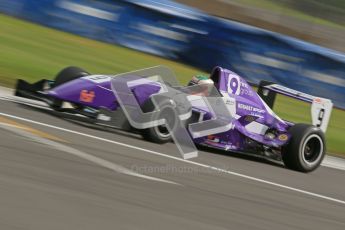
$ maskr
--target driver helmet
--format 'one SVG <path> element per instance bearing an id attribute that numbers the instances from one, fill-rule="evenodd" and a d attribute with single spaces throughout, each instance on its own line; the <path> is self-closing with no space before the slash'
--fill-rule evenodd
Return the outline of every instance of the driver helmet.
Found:
<path id="1" fill-rule="evenodd" d="M 195 75 L 195 77 L 194 75 L 190 81 L 189 80 L 188 86 L 198 85 L 207 84 L 214 84 L 213 80 L 212 80 L 206 76 L 204 75 Z"/>

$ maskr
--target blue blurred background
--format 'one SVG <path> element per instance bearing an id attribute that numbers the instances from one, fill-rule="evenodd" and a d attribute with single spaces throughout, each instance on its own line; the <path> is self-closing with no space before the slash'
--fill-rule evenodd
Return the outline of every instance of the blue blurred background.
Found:
<path id="1" fill-rule="evenodd" d="M 93 39 L 115 44 L 176 60 L 209 72 L 213 67 L 218 65 L 235 71 L 250 81 L 258 83 L 262 79 L 275 82 L 300 91 L 332 99 L 337 107 L 345 109 L 345 55 L 335 51 L 274 32 L 261 29 L 230 20 L 209 15 L 194 8 L 168 0 L 155 1 L 149 0 L 39 0 L 14 0 L 10 1 L 0 0 L 0 12 L 47 26 Z"/>

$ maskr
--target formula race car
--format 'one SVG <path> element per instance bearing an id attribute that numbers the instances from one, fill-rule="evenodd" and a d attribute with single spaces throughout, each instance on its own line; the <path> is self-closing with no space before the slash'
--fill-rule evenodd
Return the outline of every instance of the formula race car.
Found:
<path id="1" fill-rule="evenodd" d="M 232 71 L 219 67 L 215 67 L 210 76 L 194 76 L 188 85 L 191 87 L 212 85 L 216 92 L 211 93 L 199 91 L 195 93 L 188 92 L 187 99 L 191 106 L 191 110 L 184 122 L 188 131 L 191 124 L 213 120 L 215 115 L 203 98 L 216 96 L 222 99 L 224 107 L 229 113 L 228 124 L 223 127 L 220 132 L 204 136 L 195 136 L 190 133 L 194 144 L 228 151 L 255 155 L 282 161 L 286 167 L 297 171 L 308 172 L 315 170 L 321 163 L 326 151 L 325 139 L 324 134 L 327 128 L 333 104 L 330 100 L 313 96 L 269 82 L 261 81 L 256 92 L 252 88 L 253 84 L 249 83 Z M 22 80 L 17 81 L 15 95 L 21 97 L 43 101 L 60 114 L 81 117 L 94 124 L 126 130 L 135 130 L 142 134 L 145 139 L 158 143 L 172 142 L 171 127 L 160 123 L 152 127 L 144 127 L 140 129 L 130 120 L 119 100 L 118 95 L 114 88 L 114 80 L 120 76 L 104 75 L 93 75 L 78 67 L 67 67 L 58 73 L 54 80 L 42 80 L 32 84 Z M 163 92 L 167 85 L 177 91 L 185 92 L 185 87 L 170 85 L 160 81 L 149 79 L 173 72 L 166 67 L 159 66 L 151 68 L 142 75 L 139 71 L 129 74 L 136 80 L 129 83 L 128 87 L 144 114 L 157 110 L 157 105 L 151 101 L 153 97 Z M 311 103 L 311 110 L 312 124 L 296 124 L 279 118 L 272 110 L 277 93 Z M 169 98 L 171 112 L 175 110 L 176 104 Z"/>

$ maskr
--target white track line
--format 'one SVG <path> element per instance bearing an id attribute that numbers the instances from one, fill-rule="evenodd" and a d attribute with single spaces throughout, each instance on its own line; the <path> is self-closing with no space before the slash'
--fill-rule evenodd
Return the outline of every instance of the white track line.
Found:
<path id="1" fill-rule="evenodd" d="M 323 166 L 336 169 L 345 171 L 345 159 L 340 158 L 331 156 L 325 156 L 325 158 L 322 163 L 322 167 Z"/>
<path id="2" fill-rule="evenodd" d="M 57 142 L 40 137 L 33 134 L 27 131 L 17 127 L 13 125 L 0 122 L 0 128 L 10 131 L 27 138 L 39 143 L 46 145 L 52 148 L 78 157 L 113 171 L 119 173 L 144 179 L 159 182 L 177 185 L 182 185 L 175 182 L 155 177 L 153 177 L 137 173 L 126 168 L 120 165 L 114 163 L 95 156 L 70 147 Z"/>
<path id="3" fill-rule="evenodd" d="M 180 158 L 164 154 L 154 151 L 142 148 L 136 146 L 130 145 L 115 141 L 87 134 L 76 131 L 63 128 L 43 123 L 13 115 L 8 114 L 0 112 L 0 115 L 10 118 L 27 122 L 62 131 L 94 139 L 114 144 L 141 151 L 155 155 L 160 156 L 190 164 L 210 169 L 227 174 L 236 176 L 250 180 L 266 184 L 296 192 L 311 196 L 345 205 L 345 201 L 338 199 L 315 193 L 296 188 L 269 181 L 262 179 L 242 174 L 227 170 L 222 169 L 212 166 Z"/>

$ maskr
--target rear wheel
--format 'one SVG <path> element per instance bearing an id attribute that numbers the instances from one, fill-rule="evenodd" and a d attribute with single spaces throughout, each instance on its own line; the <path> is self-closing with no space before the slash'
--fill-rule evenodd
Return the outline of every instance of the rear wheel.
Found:
<path id="1" fill-rule="evenodd" d="M 88 72 L 78 67 L 70 66 L 71 67 L 67 67 L 60 71 L 55 78 L 54 88 L 65 83 L 85 76 L 90 75 Z"/>
<path id="2" fill-rule="evenodd" d="M 283 161 L 286 167 L 295 170 L 303 172 L 310 172 L 316 169 L 321 163 L 325 155 L 326 150 L 324 134 L 320 129 L 314 126 L 305 124 L 297 124 L 289 129 L 289 132 L 292 136 L 290 141 L 287 145 L 283 147 L 282 155 Z"/>

